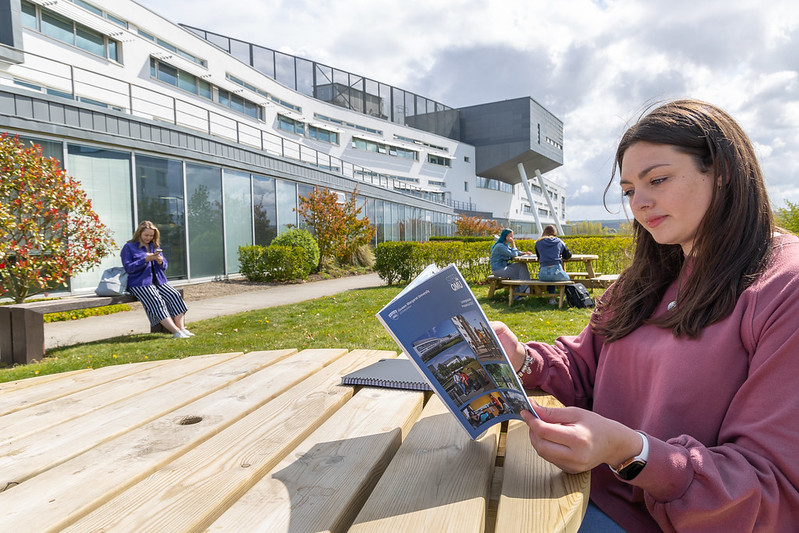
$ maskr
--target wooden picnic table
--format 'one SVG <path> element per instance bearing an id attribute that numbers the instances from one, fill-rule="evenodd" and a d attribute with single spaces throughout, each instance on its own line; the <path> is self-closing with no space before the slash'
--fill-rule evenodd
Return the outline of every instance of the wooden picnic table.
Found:
<path id="1" fill-rule="evenodd" d="M 575 273 L 569 273 L 576 275 L 573 277 L 580 277 L 588 279 L 592 279 L 597 277 L 593 267 L 593 261 L 598 260 L 599 256 L 592 254 L 574 254 L 568 259 L 563 260 L 564 264 L 570 262 L 583 262 L 585 267 L 585 272 Z M 538 263 L 537 255 L 533 254 L 531 255 L 524 255 L 516 256 L 513 260 L 527 264 L 529 269 L 530 264 Z M 531 274 L 531 278 L 535 279 L 536 277 L 532 271 Z"/>
<path id="2" fill-rule="evenodd" d="M 588 501 L 589 474 L 569 475 L 539 458 L 529 443 L 526 426 L 517 420 L 490 429 L 473 441 L 432 393 L 340 385 L 341 376 L 396 353 L 371 350 L 315 349 L 263 351 L 196 356 L 179 360 L 151 361 L 37 377 L 0 384 L 0 531 L 225 531 L 312 532 L 319 531 L 440 532 L 577 531 Z M 555 404 L 551 396 L 535 393 L 538 403 Z"/>

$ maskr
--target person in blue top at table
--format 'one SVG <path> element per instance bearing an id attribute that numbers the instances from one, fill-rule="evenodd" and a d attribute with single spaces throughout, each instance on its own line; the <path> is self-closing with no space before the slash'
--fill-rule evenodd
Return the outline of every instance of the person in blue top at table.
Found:
<path id="1" fill-rule="evenodd" d="M 502 230 L 498 238 L 493 244 L 491 248 L 490 265 L 493 275 L 498 277 L 521 280 L 531 280 L 526 264 L 521 263 L 515 263 L 511 260 L 520 255 L 532 255 L 532 252 L 523 252 L 518 249 L 515 244 L 512 230 L 507 228 Z M 520 291 L 527 293 L 531 289 L 526 285 L 521 285 Z M 522 297 L 516 296 L 517 301 Z"/>
<path id="2" fill-rule="evenodd" d="M 127 290 L 141 301 L 152 326 L 160 324 L 173 334 L 173 338 L 187 338 L 194 335 L 186 329 L 184 318 L 188 309 L 180 293 L 168 284 L 165 273 L 168 263 L 160 247 L 160 231 L 151 221 L 142 221 L 137 228 L 131 240 L 127 242 L 121 251 L 121 261 L 128 275 Z"/>
<path id="3" fill-rule="evenodd" d="M 544 281 L 570 281 L 570 277 L 563 268 L 563 260 L 571 258 L 572 254 L 568 249 L 566 245 L 557 235 L 556 228 L 552 225 L 547 225 L 543 230 L 541 237 L 535 242 L 535 251 L 538 259 L 539 265 L 538 279 Z M 556 290 L 554 286 L 548 286 L 549 292 L 554 294 Z M 554 298 L 550 298 L 549 304 L 555 304 L 558 302 Z"/>

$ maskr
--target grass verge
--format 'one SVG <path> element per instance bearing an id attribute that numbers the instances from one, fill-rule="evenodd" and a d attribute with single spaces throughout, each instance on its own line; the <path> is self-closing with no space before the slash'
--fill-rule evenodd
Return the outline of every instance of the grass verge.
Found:
<path id="1" fill-rule="evenodd" d="M 174 339 L 164 334 L 137 334 L 50 350 L 41 362 L 0 369 L 0 383 L 40 375 L 133 362 L 180 358 L 205 354 L 290 348 L 345 348 L 349 349 L 366 348 L 400 351 L 374 315 L 403 288 L 393 286 L 356 290 L 303 302 L 195 322 L 189 325 L 196 336 L 189 339 Z M 500 291 L 489 301 L 486 286 L 472 286 L 473 290 L 489 319 L 506 322 L 522 341 L 535 340 L 552 343 L 558 336 L 578 334 L 589 321 L 590 309 L 563 308 L 548 305 L 547 298 L 527 298 L 508 309 L 505 291 Z"/>

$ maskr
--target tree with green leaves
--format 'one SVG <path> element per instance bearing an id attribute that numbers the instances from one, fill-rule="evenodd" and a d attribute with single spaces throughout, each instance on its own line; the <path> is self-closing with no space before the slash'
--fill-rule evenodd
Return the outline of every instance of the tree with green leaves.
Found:
<path id="1" fill-rule="evenodd" d="M 79 182 L 65 173 L 56 159 L 43 157 L 41 146 L 35 145 L 27 147 L 16 137 L 3 133 L 0 137 L 0 295 L 21 303 L 28 297 L 65 284 L 70 276 L 98 265 L 114 246 L 109 229 L 100 222 Z"/>
<path id="2" fill-rule="evenodd" d="M 787 207 L 778 209 L 776 212 L 776 224 L 781 227 L 795 234 L 799 234 L 799 204 L 791 202 L 786 200 Z"/>

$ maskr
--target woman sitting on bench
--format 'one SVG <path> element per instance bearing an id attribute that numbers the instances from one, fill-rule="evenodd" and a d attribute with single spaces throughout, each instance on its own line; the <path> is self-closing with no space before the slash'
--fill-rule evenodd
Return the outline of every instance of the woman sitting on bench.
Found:
<path id="1" fill-rule="evenodd" d="M 533 255 L 529 252 L 523 252 L 516 248 L 513 236 L 513 230 L 505 228 L 491 247 L 490 265 L 493 275 L 504 278 L 523 280 L 531 280 L 526 264 L 521 263 L 514 263 L 510 260 L 520 255 Z M 529 293 L 530 288 L 527 284 L 520 286 L 521 292 Z M 516 300 L 521 299 L 521 296 L 516 296 Z"/>
<path id="2" fill-rule="evenodd" d="M 173 338 L 187 338 L 194 335 L 186 329 L 184 319 L 187 307 L 179 292 L 168 284 L 165 273 L 168 265 L 160 247 L 160 231 L 151 221 L 143 221 L 139 225 L 131 240 L 127 242 L 121 251 L 122 263 L 128 275 L 128 291 L 140 300 L 152 325 L 160 324 L 173 334 Z"/>
<path id="3" fill-rule="evenodd" d="M 540 238 L 536 241 L 535 248 L 536 253 L 540 266 L 539 268 L 538 279 L 544 281 L 570 281 L 570 277 L 563 267 L 562 259 L 570 259 L 572 255 L 566 245 L 557 235 L 556 228 L 552 225 L 547 225 L 543 230 Z M 556 286 L 548 286 L 548 292 L 554 295 L 556 292 Z M 551 297 L 548 304 L 552 305 L 557 304 L 557 300 L 553 297 Z"/>

